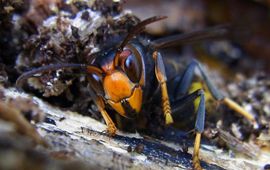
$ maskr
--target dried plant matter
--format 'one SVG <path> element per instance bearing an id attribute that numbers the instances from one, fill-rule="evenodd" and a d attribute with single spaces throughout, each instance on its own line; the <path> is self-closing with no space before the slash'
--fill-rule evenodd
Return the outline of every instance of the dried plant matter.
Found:
<path id="1" fill-rule="evenodd" d="M 36 130 L 23 116 L 19 111 L 18 109 L 14 108 L 12 108 L 12 105 L 2 102 L 0 102 L 0 118 L 7 121 L 12 122 L 13 122 L 15 126 L 17 131 L 22 134 L 30 137 L 36 144 L 40 144 L 46 146 L 47 146 L 46 142 L 44 141 L 36 131 Z"/>
<path id="2" fill-rule="evenodd" d="M 89 63 L 92 54 L 103 49 L 105 45 L 113 46 L 119 39 L 124 34 L 139 21 L 137 18 L 130 13 L 122 10 L 120 3 L 112 3 L 110 6 L 103 1 L 95 1 L 92 3 L 86 1 L 66 2 L 51 1 L 49 2 L 45 1 L 55 8 L 49 8 L 44 4 L 34 5 L 26 16 L 36 15 L 43 19 L 41 23 L 39 18 L 33 21 L 36 26 L 37 34 L 32 36 L 26 44 L 24 50 L 17 60 L 17 67 L 23 69 L 27 67 L 37 67 L 54 63 Z M 60 72 L 52 73 L 49 75 L 40 77 L 28 82 L 32 87 L 39 90 L 44 93 L 44 96 L 57 96 L 68 90 L 74 79 L 74 72 L 65 70 L 65 74 L 63 76 Z M 40 14 L 39 8 L 42 8 L 44 12 Z M 36 19 L 28 17 L 30 19 Z"/>

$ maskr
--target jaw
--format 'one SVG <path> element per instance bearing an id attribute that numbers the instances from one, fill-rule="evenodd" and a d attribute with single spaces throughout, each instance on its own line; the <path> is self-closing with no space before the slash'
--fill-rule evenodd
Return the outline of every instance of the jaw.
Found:
<path id="1" fill-rule="evenodd" d="M 133 118 L 137 115 L 136 114 L 140 112 L 142 103 L 142 90 L 140 86 L 136 87 L 134 87 L 134 88 L 131 95 L 128 97 L 121 100 L 117 102 L 111 100 L 106 101 L 109 103 L 111 107 L 121 115 L 128 118 Z"/>

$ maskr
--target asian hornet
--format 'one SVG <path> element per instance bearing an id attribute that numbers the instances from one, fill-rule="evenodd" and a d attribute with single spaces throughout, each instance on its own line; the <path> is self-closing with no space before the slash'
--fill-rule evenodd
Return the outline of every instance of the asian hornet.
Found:
<path id="1" fill-rule="evenodd" d="M 149 24 L 167 18 L 163 16 L 155 16 L 142 21 L 133 28 L 118 46 L 100 52 L 94 55 L 90 63 L 86 64 L 66 63 L 49 65 L 37 68 L 23 74 L 17 79 L 17 85 L 21 85 L 22 81 L 38 73 L 42 73 L 50 71 L 54 71 L 67 68 L 78 69 L 85 73 L 89 83 L 89 88 L 90 94 L 103 117 L 107 125 L 108 134 L 113 135 L 116 133 L 116 127 L 106 110 L 108 105 L 121 115 L 128 118 L 133 118 L 144 109 L 142 106 L 145 101 L 147 101 L 158 87 L 161 92 L 162 99 L 161 102 L 165 119 L 165 124 L 169 124 L 173 123 L 172 112 L 183 106 L 188 102 L 193 101 L 199 97 L 199 103 L 196 110 L 197 116 L 195 126 L 196 135 L 194 144 L 193 161 L 194 169 L 201 169 L 199 158 L 199 152 L 201 136 L 204 129 L 205 115 L 205 102 L 204 91 L 200 89 L 188 95 L 188 91 L 194 76 L 194 69 L 198 69 L 212 96 L 218 101 L 222 102 L 232 109 L 239 113 L 255 125 L 256 123 L 254 116 L 246 111 L 236 103 L 223 95 L 219 92 L 206 73 L 202 65 L 197 61 L 192 61 L 185 69 L 182 73 L 178 73 L 180 78 L 177 84 L 177 97 L 175 101 L 181 101 L 180 105 L 171 105 L 167 87 L 166 65 L 164 65 L 163 58 L 159 50 L 163 48 L 180 45 L 194 41 L 200 41 L 205 39 L 224 38 L 228 34 L 229 30 L 227 26 L 219 26 L 204 30 L 178 35 L 166 37 L 151 41 L 147 39 L 133 38 L 144 30 L 145 26 Z"/>

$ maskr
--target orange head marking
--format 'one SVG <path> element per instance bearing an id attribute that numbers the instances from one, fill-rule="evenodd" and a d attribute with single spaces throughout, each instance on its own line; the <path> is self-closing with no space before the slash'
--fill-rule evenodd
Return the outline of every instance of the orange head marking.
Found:
<path id="1" fill-rule="evenodd" d="M 130 81 L 125 74 L 119 71 L 116 71 L 111 74 L 106 76 L 105 75 L 103 86 L 104 84 L 104 89 L 106 93 L 107 96 L 105 97 L 115 102 L 119 102 L 122 99 L 126 98 L 130 96 L 134 87 L 134 84 L 131 82 Z"/>
<path id="2" fill-rule="evenodd" d="M 107 101 L 117 112 L 123 116 L 128 117 L 133 117 L 136 115 L 133 113 L 137 113 L 140 111 L 142 102 L 142 91 L 141 87 L 135 84 L 129 80 L 129 79 L 123 72 L 115 70 L 112 74 L 106 75 L 104 79 L 103 85 Z"/>

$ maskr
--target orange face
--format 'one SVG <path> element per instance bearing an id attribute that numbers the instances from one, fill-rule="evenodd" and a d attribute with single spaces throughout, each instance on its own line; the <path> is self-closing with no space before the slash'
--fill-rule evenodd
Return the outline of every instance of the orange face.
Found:
<path id="1" fill-rule="evenodd" d="M 120 114 L 124 116 L 129 117 L 130 114 L 135 112 L 139 112 L 141 108 L 142 96 L 142 91 L 141 87 L 131 82 L 128 78 L 124 73 L 119 71 L 116 71 L 111 74 L 106 76 L 103 83 L 105 94 L 106 99 L 107 97 L 107 102 Z"/>
<path id="2" fill-rule="evenodd" d="M 90 84 L 91 86 L 96 93 L 104 98 L 105 102 L 109 104 L 116 111 L 123 116 L 132 118 L 136 116 L 136 113 L 140 112 L 142 103 L 143 89 L 142 91 L 143 81 L 143 75 L 142 71 L 143 69 L 141 57 L 134 47 L 130 47 L 124 49 L 120 54 L 116 54 L 113 60 L 104 64 L 99 68 L 92 66 L 88 69 Z"/>

